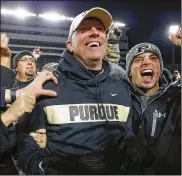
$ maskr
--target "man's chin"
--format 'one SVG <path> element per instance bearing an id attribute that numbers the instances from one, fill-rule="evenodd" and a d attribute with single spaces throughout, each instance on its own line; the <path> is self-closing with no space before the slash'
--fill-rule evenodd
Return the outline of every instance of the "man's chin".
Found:
<path id="1" fill-rule="evenodd" d="M 146 89 L 151 89 L 155 87 L 155 84 L 153 83 L 145 83 L 144 84 L 143 83 L 141 87 L 143 87 L 141 88 L 148 90 Z"/>
<path id="2" fill-rule="evenodd" d="M 93 62 L 97 62 L 103 59 L 99 58 L 90 58 L 89 61 Z"/>

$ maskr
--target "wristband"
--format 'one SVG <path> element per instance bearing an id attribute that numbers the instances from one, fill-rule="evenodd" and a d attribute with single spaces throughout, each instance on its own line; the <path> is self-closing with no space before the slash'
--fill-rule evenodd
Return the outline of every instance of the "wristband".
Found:
<path id="1" fill-rule="evenodd" d="M 16 89 L 11 89 L 11 102 L 14 102 L 16 99 Z"/>

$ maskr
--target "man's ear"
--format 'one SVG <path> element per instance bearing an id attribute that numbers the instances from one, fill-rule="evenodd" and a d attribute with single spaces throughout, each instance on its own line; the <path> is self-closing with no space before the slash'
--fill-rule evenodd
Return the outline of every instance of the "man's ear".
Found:
<path id="1" fill-rule="evenodd" d="M 72 45 L 72 41 L 70 40 L 69 39 L 66 43 L 66 48 L 67 46 L 68 51 L 72 52 L 73 51 L 72 47 L 73 49 Z"/>

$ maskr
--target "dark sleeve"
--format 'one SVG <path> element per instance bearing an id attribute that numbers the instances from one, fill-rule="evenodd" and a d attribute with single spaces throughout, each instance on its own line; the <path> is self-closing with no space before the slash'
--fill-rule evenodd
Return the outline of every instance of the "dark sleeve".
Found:
<path id="1" fill-rule="evenodd" d="M 10 150 L 15 144 L 16 142 L 16 136 L 15 129 L 14 125 L 12 125 L 7 128 L 1 120 L 1 117 L 0 119 L 0 145 L 1 143 L 0 148 L 0 155 L 6 151 Z"/>
<path id="2" fill-rule="evenodd" d="M 6 67 L 0 65 L 0 69 L 1 79 L 1 87 L 6 86 L 4 87 L 10 88 L 13 84 L 15 80 L 16 75 L 15 75 L 14 71 Z"/>
<path id="3" fill-rule="evenodd" d="M 1 87 L 0 92 L 0 106 L 1 108 L 5 108 L 6 107 L 5 94 L 6 87 Z"/>
<path id="4" fill-rule="evenodd" d="M 127 84 L 124 80 L 123 84 L 125 85 L 128 92 L 128 99 L 129 109 L 130 107 L 128 116 L 125 126 L 125 130 L 124 134 L 125 138 L 132 137 L 134 137 L 135 136 L 133 130 L 133 118 L 132 120 L 133 116 L 133 111 L 132 107 L 133 109 L 132 102 L 131 91 L 129 86 L 128 83 Z"/>
<path id="5" fill-rule="evenodd" d="M 26 134 L 20 134 L 19 136 L 18 134 L 16 146 L 14 148 L 12 152 L 13 153 L 13 157 L 17 160 L 19 165 L 25 174 L 32 175 L 40 175 L 44 174 L 43 170 L 41 170 L 39 166 L 45 157 L 45 156 L 39 146 L 36 142 L 30 135 Z"/>
<path id="6" fill-rule="evenodd" d="M 32 109 L 32 113 L 26 113 L 20 118 L 16 124 L 16 131 L 18 134 L 22 134 L 26 133 L 29 134 L 30 132 L 34 132 L 39 129 L 45 128 L 45 123 L 46 123 L 45 119 L 45 115 L 41 102 L 37 102 L 37 103 L 33 110 Z"/>
<path id="7" fill-rule="evenodd" d="M 135 135 L 133 131 L 133 122 L 132 124 L 133 120 L 132 119 L 133 115 L 132 108 L 132 104 L 130 107 L 128 118 L 126 122 L 125 130 L 124 134 L 125 138 L 132 137 L 136 136 Z"/>
<path id="8" fill-rule="evenodd" d="M 1 87 L 0 93 L 1 91 L 0 96 L 0 107 L 3 108 L 6 106 L 5 97 L 5 90 L 9 88 L 10 89 L 14 82 L 16 74 L 15 76 L 15 73 L 10 69 L 9 69 L 6 67 L 0 65 L 0 71 L 1 79 L 1 83 L 0 87 Z"/>

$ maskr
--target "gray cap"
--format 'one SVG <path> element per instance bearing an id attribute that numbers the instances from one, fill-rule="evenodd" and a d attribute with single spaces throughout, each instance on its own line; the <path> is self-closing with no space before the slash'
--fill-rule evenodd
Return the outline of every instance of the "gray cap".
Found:
<path id="1" fill-rule="evenodd" d="M 137 56 L 144 53 L 150 52 L 154 54 L 158 57 L 160 63 L 161 73 L 162 75 L 163 69 L 163 61 L 161 53 L 159 49 L 156 45 L 149 43 L 142 43 L 138 44 L 131 48 L 127 55 L 126 56 L 126 71 L 128 76 L 130 72 L 131 65 L 133 61 L 136 57 Z"/>

